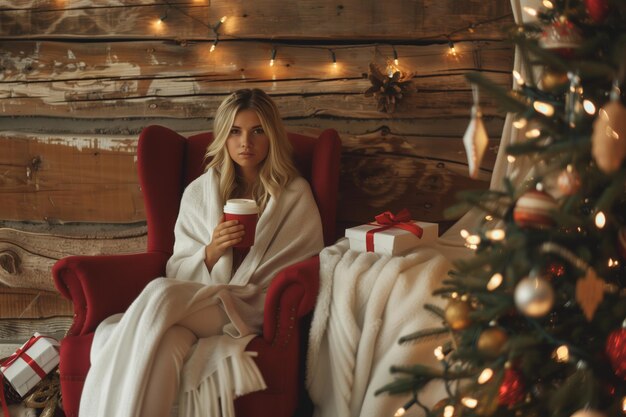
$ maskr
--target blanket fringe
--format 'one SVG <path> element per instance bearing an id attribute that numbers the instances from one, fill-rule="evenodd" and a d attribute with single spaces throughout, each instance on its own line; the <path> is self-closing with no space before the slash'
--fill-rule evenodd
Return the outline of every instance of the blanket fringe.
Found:
<path id="1" fill-rule="evenodd" d="M 252 392 L 266 389 L 267 387 L 261 374 L 253 359 L 258 353 L 245 351 L 229 357 L 220 363 L 216 371 L 207 378 L 195 389 L 182 392 L 179 399 L 179 417 L 196 417 L 199 410 L 208 410 L 209 414 L 205 417 L 235 417 L 234 406 L 233 402 L 236 398 Z"/>

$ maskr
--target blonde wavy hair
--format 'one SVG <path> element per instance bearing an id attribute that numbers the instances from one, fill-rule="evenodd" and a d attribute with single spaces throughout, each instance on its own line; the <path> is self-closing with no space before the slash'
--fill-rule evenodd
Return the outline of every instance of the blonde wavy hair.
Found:
<path id="1" fill-rule="evenodd" d="M 229 155 L 226 144 L 237 113 L 243 110 L 251 109 L 255 111 L 260 119 L 261 125 L 269 139 L 269 146 L 268 155 L 260 164 L 258 181 L 252 185 L 252 196 L 260 207 L 264 209 L 270 197 L 277 198 L 282 190 L 291 180 L 299 175 L 292 159 L 292 147 L 277 107 L 271 98 L 263 91 L 259 89 L 242 89 L 235 91 L 224 100 L 218 108 L 214 119 L 213 142 L 208 146 L 205 157 L 209 162 L 206 169 L 214 167 L 219 176 L 220 195 L 224 201 L 241 196 L 245 185 L 242 178 L 238 176 L 235 164 Z"/>

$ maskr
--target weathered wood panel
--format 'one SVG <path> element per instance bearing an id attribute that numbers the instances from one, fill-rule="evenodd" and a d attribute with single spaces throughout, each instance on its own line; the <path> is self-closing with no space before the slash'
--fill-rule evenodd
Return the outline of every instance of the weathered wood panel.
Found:
<path id="1" fill-rule="evenodd" d="M 46 232 L 31 232 L 6 228 L 0 228 L 0 283 L 9 287 L 30 288 L 52 291 L 56 291 L 50 272 L 53 265 L 57 260 L 70 255 L 89 255 L 130 253 L 144 251 L 147 243 L 145 226 L 129 226 L 123 229 L 97 229 L 93 227 L 59 226 L 51 228 Z M 73 229 L 75 234 L 70 234 Z"/>
<path id="2" fill-rule="evenodd" d="M 103 213 L 109 213 L 101 219 L 112 222 L 133 222 L 145 219 L 141 194 L 139 189 L 135 163 L 136 138 L 116 138 L 99 136 L 85 137 L 74 135 L 43 135 L 30 136 L 17 133 L 0 133 L 0 146 L 4 151 L 0 153 L 0 195 L 3 200 L 0 218 L 7 220 L 32 220 L 52 222 L 63 221 L 92 221 Z"/>
<path id="3" fill-rule="evenodd" d="M 253 48 L 244 43 L 229 45 L 210 55 L 199 49 L 197 45 L 182 47 L 153 43 L 138 61 L 134 43 L 77 45 L 62 43 L 46 43 L 45 49 L 30 41 L 27 45 L 12 43 L 1 54 L 3 73 L 0 77 L 0 116 L 27 116 L 42 115 L 64 117 L 98 118 L 105 114 L 110 117 L 210 117 L 226 93 L 243 86 L 263 88 L 274 96 L 285 117 L 305 117 L 317 114 L 363 119 L 380 117 L 374 98 L 365 98 L 363 92 L 371 85 L 364 75 L 370 62 L 379 62 L 383 69 L 391 48 L 375 47 L 345 51 L 345 59 L 338 50 L 339 65 L 335 67 L 330 63 L 328 50 L 309 49 L 283 50 L 274 68 L 267 65 L 271 49 Z M 411 91 L 390 118 L 422 118 L 464 114 L 471 105 L 471 96 L 468 84 L 461 75 L 469 69 L 492 72 L 495 82 L 510 84 L 511 49 L 498 42 L 471 42 L 458 47 L 460 55 L 454 59 L 449 56 L 447 46 L 436 45 L 407 47 L 403 51 L 401 69 L 415 74 Z M 493 98 L 485 96 L 482 105 L 484 114 L 494 114 L 496 105 Z"/>
<path id="4" fill-rule="evenodd" d="M 73 313 L 72 304 L 57 292 L 39 290 L 8 288 L 0 286 L 0 319 L 12 318 L 23 319 L 36 319 L 47 318 L 55 316 L 72 316 Z"/>
<path id="5" fill-rule="evenodd" d="M 26 341 L 36 332 L 50 336 L 60 340 L 65 334 L 71 325 L 72 317 L 54 317 L 50 318 L 36 320 L 32 319 L 0 319 L 0 339 L 3 343 L 14 342 L 20 343 Z"/>
<path id="6" fill-rule="evenodd" d="M 465 29 L 480 22 L 511 14 L 509 3 L 505 1 L 487 2 L 480 0 L 419 0 L 407 1 L 349 0 L 340 2 L 328 0 L 304 0 L 280 2 L 280 11 L 275 0 L 213 0 L 205 2 L 189 1 L 92 1 L 84 0 L 64 2 L 10 0 L 3 3 L 3 24 L 0 30 L 0 36 L 43 39 L 65 37 L 144 38 L 163 37 L 187 39 L 211 39 L 213 35 L 211 28 L 223 15 L 229 18 L 219 29 L 222 37 L 292 39 L 444 39 L 448 35 L 482 39 L 501 39 L 499 24 L 485 24 L 478 26 L 471 32 Z M 167 19 L 160 25 L 155 22 L 167 12 Z"/>
<path id="7" fill-rule="evenodd" d="M 65 135 L 10 133 L 0 135 L 0 145 L 9 152 L 0 153 L 0 196 L 5 201 L 0 207 L 0 218 L 21 221 L 46 221 L 50 223 L 85 222 L 130 223 L 145 220 L 144 208 L 136 174 L 135 160 L 137 136 Z M 371 215 L 371 210 L 384 204 L 382 200 L 375 199 L 371 191 L 366 191 L 373 172 L 379 172 L 386 165 L 388 172 L 394 172 L 397 164 L 407 164 L 413 168 L 402 176 L 394 175 L 387 182 L 422 181 L 424 170 L 423 161 L 454 164 L 455 168 L 447 174 L 448 188 L 430 188 L 428 199 L 441 201 L 438 207 L 424 214 L 423 220 L 442 221 L 443 217 L 439 208 L 450 203 L 455 191 L 467 185 L 475 187 L 485 186 L 494 162 L 496 146 L 492 146 L 483 161 L 482 166 L 486 175 L 478 182 L 467 180 L 467 161 L 460 137 L 467 124 L 466 119 L 460 119 L 453 127 L 449 120 L 437 119 L 422 124 L 414 123 L 407 135 L 391 131 L 386 126 L 372 133 L 362 130 L 358 136 L 342 135 L 344 159 L 341 190 L 342 195 L 349 196 L 341 206 L 348 207 L 357 206 Z M 502 124 L 499 120 L 487 121 L 489 132 L 497 138 Z M 289 130 L 311 135 L 318 135 L 320 130 L 291 126 Z M 357 212 L 347 209 L 339 217 L 346 221 L 360 221 L 362 215 L 350 220 L 349 215 Z M 425 207 L 423 202 L 406 201 L 409 207 Z M 363 198 L 372 198 L 371 202 L 363 202 Z M 414 167 L 416 158 L 421 162 Z M 346 178 L 356 178 L 354 183 Z"/>

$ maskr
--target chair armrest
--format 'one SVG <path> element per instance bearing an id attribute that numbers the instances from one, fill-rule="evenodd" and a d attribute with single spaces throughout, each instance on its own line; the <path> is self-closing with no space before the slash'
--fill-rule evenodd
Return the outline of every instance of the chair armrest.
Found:
<path id="1" fill-rule="evenodd" d="M 83 335 L 94 331 L 99 323 L 108 316 L 125 311 L 150 280 L 165 275 L 165 266 L 169 256 L 161 252 L 148 252 L 139 254 L 123 255 L 81 256 L 73 256 L 64 258 L 55 263 L 52 269 L 53 277 L 57 288 L 61 294 L 73 302 L 74 310 L 74 320 L 67 334 L 74 336 Z"/>
<path id="2" fill-rule="evenodd" d="M 319 257 L 316 256 L 290 266 L 281 271 L 273 280 L 270 285 L 266 297 L 264 311 L 263 338 L 267 343 L 276 344 L 282 338 L 289 338 L 291 333 L 290 329 L 297 325 L 297 320 L 309 313 L 314 309 L 319 289 Z M 281 342 L 287 343 L 288 339 Z"/>

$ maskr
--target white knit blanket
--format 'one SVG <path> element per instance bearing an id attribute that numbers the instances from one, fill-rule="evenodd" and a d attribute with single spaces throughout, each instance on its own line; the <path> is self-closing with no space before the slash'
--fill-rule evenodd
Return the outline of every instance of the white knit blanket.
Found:
<path id="1" fill-rule="evenodd" d="M 234 417 L 233 399 L 246 393 L 267 388 L 249 352 L 244 351 L 246 345 L 262 328 L 263 307 L 266 291 L 273 277 L 286 266 L 317 254 L 323 246 L 321 223 L 315 202 L 307 182 L 301 178 L 293 180 L 277 200 L 271 199 L 258 221 L 255 243 L 237 271 L 232 274 L 232 251 L 223 256 L 209 273 L 204 264 L 204 248 L 222 214 L 223 204 L 217 193 L 217 176 L 211 169 L 188 186 L 184 193 L 176 226 L 174 253 L 167 265 L 167 278 L 157 278 L 147 286 L 126 312 L 106 319 L 97 329 L 91 353 L 91 365 L 82 395 L 79 416 L 84 417 L 137 417 L 140 413 L 148 377 L 157 345 L 166 330 L 187 316 L 217 302 L 223 306 L 230 320 L 223 330 L 225 334 L 198 340 L 183 367 L 178 403 L 180 417 Z"/>
<path id="2" fill-rule="evenodd" d="M 423 246 L 403 258 L 349 250 L 348 240 L 342 240 L 335 245 L 324 249 L 320 255 L 320 290 L 310 332 L 307 369 L 307 387 L 315 408 L 314 417 L 369 417 L 392 416 L 411 396 L 374 395 L 375 391 L 393 380 L 394 376 L 389 372 L 391 365 L 432 364 L 436 362 L 432 351 L 442 340 L 399 345 L 399 338 L 421 329 L 439 325 L 437 318 L 423 309 L 424 303 L 441 304 L 431 293 L 448 273 L 451 265 L 437 250 Z M 419 398 L 427 404 L 433 404 L 444 396 L 441 385 L 431 384 Z M 419 412 L 414 406 L 410 413 Z"/>

